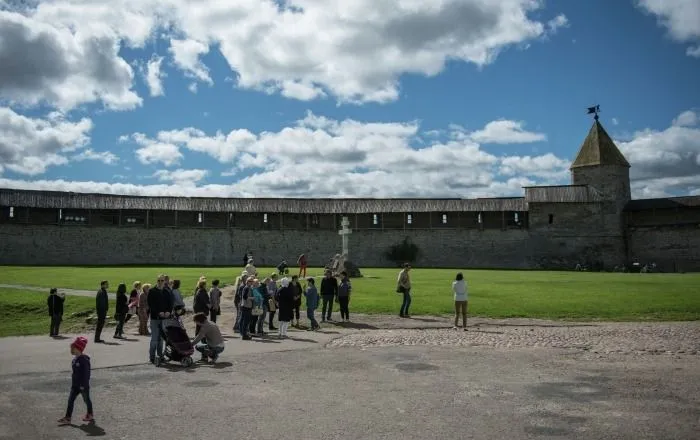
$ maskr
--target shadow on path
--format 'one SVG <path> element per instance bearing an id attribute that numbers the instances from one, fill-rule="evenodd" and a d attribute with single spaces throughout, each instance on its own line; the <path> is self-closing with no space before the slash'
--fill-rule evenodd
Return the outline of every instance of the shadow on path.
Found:
<path id="1" fill-rule="evenodd" d="M 93 421 L 85 424 L 79 425 L 71 425 L 71 426 L 80 430 L 84 432 L 88 436 L 102 436 L 106 435 L 105 430 L 99 426 Z"/>

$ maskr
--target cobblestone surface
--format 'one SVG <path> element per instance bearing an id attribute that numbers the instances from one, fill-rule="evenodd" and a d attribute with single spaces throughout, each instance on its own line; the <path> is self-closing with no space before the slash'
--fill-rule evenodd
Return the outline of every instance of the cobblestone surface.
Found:
<path id="1" fill-rule="evenodd" d="M 547 348 L 572 349 L 593 354 L 662 355 L 692 355 L 697 356 L 700 352 L 700 323 L 664 323 L 642 324 L 635 323 L 577 324 L 558 323 L 524 324 L 510 323 L 506 324 L 481 322 L 470 326 L 467 332 L 461 329 L 435 328 L 375 329 L 342 336 L 329 343 L 327 347 L 371 347 L 394 346 L 489 346 L 497 348 Z"/>

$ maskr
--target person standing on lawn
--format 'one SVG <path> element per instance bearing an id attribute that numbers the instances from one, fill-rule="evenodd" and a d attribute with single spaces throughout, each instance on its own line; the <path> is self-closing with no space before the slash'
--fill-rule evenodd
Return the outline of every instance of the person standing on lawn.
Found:
<path id="1" fill-rule="evenodd" d="M 337 297 L 340 308 L 341 319 L 345 322 L 349 322 L 349 304 L 352 288 L 347 272 L 343 271 L 341 274 L 341 279 L 338 288 L 338 297 Z"/>
<path id="2" fill-rule="evenodd" d="M 297 263 L 299 267 L 299 272 L 298 277 L 306 277 L 308 260 L 306 255 L 305 254 L 301 254 L 298 258 Z M 298 318 L 297 316 L 297 320 L 298 322 Z"/>
<path id="3" fill-rule="evenodd" d="M 322 301 L 322 322 L 331 321 L 331 317 L 333 309 L 334 300 L 338 292 L 338 282 L 337 278 L 333 277 L 331 270 L 326 270 L 325 275 L 321 282 L 320 290 Z"/>
<path id="4" fill-rule="evenodd" d="M 94 343 L 102 343 L 105 341 L 101 339 L 101 334 L 105 324 L 108 310 L 108 306 L 109 300 L 107 290 L 109 286 L 108 281 L 104 280 L 100 282 L 100 288 L 96 295 L 96 306 L 97 320 L 94 338 Z"/>
<path id="5" fill-rule="evenodd" d="M 467 331 L 467 316 L 468 294 L 468 289 L 466 281 L 464 280 L 463 273 L 459 272 L 456 276 L 456 280 L 452 283 L 452 290 L 454 295 L 455 307 L 454 329 L 457 329 L 460 313 L 462 317 L 464 331 Z"/>
<path id="6" fill-rule="evenodd" d="M 409 312 L 409 308 L 411 304 L 411 282 L 409 273 L 411 269 L 411 264 L 405 263 L 397 278 L 397 288 L 396 292 L 403 294 L 403 299 L 402 304 L 400 310 L 399 316 L 405 318 L 410 318 Z"/>
<path id="7" fill-rule="evenodd" d="M 72 415 L 74 408 L 74 403 L 78 395 L 82 395 L 84 401 L 87 407 L 87 414 L 81 419 L 86 422 L 94 422 L 93 408 L 90 396 L 90 380 L 91 372 L 90 357 L 84 354 L 88 340 L 84 337 L 80 336 L 73 341 L 70 346 L 71 353 L 74 357 L 72 363 L 72 378 L 71 387 L 66 412 L 64 417 L 58 420 L 58 424 L 62 426 L 71 424 Z"/>
<path id="8" fill-rule="evenodd" d="M 47 300 L 48 312 L 51 319 L 50 330 L 50 336 L 55 337 L 59 335 L 59 329 L 64 311 L 64 306 L 65 296 L 59 295 L 56 288 L 51 288 L 50 293 Z"/>

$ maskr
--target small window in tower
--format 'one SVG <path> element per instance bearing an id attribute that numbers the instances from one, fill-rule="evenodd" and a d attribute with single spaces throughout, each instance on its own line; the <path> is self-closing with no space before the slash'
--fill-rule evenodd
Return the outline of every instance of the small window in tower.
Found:
<path id="1" fill-rule="evenodd" d="M 447 214 L 442 214 L 442 224 L 447 224 Z"/>
<path id="2" fill-rule="evenodd" d="M 311 217 L 311 221 L 312 225 L 317 226 L 319 224 L 319 220 L 318 215 L 314 214 Z"/>
<path id="3" fill-rule="evenodd" d="M 482 224 L 483 222 L 482 213 L 478 213 L 477 218 L 478 224 Z"/>
<path id="4" fill-rule="evenodd" d="M 62 209 L 59 209 L 58 212 L 58 219 L 60 222 L 63 218 L 63 216 Z"/>
<path id="5" fill-rule="evenodd" d="M 379 223 L 379 219 L 377 214 L 373 214 L 373 225 L 378 225 Z"/>
<path id="6" fill-rule="evenodd" d="M 519 214 L 520 213 L 516 212 L 514 214 L 514 220 L 515 224 L 518 224 L 519 222 Z"/>
<path id="7" fill-rule="evenodd" d="M 14 218 L 14 207 L 10 206 L 12 207 L 9 207 L 9 218 Z"/>
<path id="8" fill-rule="evenodd" d="M 265 213 L 263 215 L 263 223 L 267 224 L 268 222 L 268 215 L 269 214 Z"/>
<path id="9" fill-rule="evenodd" d="M 197 222 L 200 224 L 202 224 L 203 220 L 203 213 L 201 212 L 198 213 Z"/>
<path id="10" fill-rule="evenodd" d="M 548 222 L 549 224 L 553 224 L 554 216 L 553 214 L 549 214 L 548 217 Z"/>
<path id="11" fill-rule="evenodd" d="M 407 214 L 407 224 L 412 224 L 412 214 Z"/>

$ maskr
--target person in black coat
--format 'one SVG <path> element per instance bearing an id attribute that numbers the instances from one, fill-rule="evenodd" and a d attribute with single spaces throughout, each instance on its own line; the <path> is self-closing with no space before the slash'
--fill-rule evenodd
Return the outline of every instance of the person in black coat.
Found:
<path id="1" fill-rule="evenodd" d="M 64 311 L 64 306 L 65 296 L 59 296 L 58 292 L 56 288 L 51 288 L 50 293 L 47 300 L 48 312 L 51 319 L 50 330 L 50 336 L 54 337 L 59 335 L 59 329 Z"/>
<path id="2" fill-rule="evenodd" d="M 299 277 L 296 275 L 294 275 L 290 284 L 290 288 L 292 288 L 294 293 L 294 309 L 293 307 L 295 321 L 293 320 L 295 327 L 299 327 L 300 323 L 300 310 L 302 303 L 302 298 L 304 290 L 302 286 L 299 281 Z"/>
<path id="3" fill-rule="evenodd" d="M 322 304 L 322 322 L 331 321 L 331 316 L 332 316 L 334 300 L 338 293 L 338 280 L 332 276 L 332 271 L 327 270 L 321 282 L 320 292 L 323 303 Z"/>
<path id="4" fill-rule="evenodd" d="M 277 291 L 278 303 L 279 335 L 280 338 L 287 338 L 287 331 L 294 315 L 295 299 L 295 292 L 294 287 L 291 286 L 288 278 L 283 278 L 281 281 L 281 288 Z"/>
<path id="5" fill-rule="evenodd" d="M 104 327 L 108 310 L 108 304 L 109 300 L 107 290 L 109 286 L 109 282 L 105 280 L 100 283 L 100 288 L 96 295 L 96 306 L 97 320 L 94 338 L 95 343 L 102 343 L 105 341 L 101 339 L 101 333 Z"/>
<path id="6" fill-rule="evenodd" d="M 115 318 L 117 322 L 117 325 L 115 329 L 114 338 L 117 339 L 123 339 L 123 331 L 126 318 L 129 310 L 128 303 L 129 299 L 126 294 L 127 289 L 126 284 L 122 283 L 118 285 L 116 295 Z"/>
<path id="7" fill-rule="evenodd" d="M 211 307 L 211 302 L 210 297 L 207 291 L 207 284 L 206 280 L 200 280 L 198 283 L 197 290 L 193 302 L 193 310 L 195 314 L 202 313 L 209 317 Z M 195 334 L 199 334 L 200 329 L 201 325 L 196 324 Z"/>

